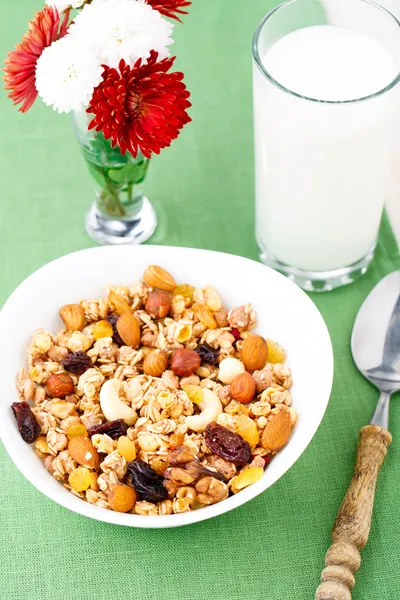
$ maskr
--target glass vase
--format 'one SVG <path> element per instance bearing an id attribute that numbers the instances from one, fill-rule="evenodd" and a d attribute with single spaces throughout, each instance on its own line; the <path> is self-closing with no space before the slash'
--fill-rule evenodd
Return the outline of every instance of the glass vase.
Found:
<path id="1" fill-rule="evenodd" d="M 157 225 L 157 218 L 153 207 L 143 192 L 141 186 L 146 176 L 149 164 L 149 160 L 139 153 L 136 159 L 128 152 L 123 156 L 118 147 L 112 148 L 110 141 L 105 139 L 102 133 L 94 130 L 88 130 L 89 116 L 84 111 L 72 114 L 75 133 L 90 172 L 97 184 L 96 196 L 86 215 L 86 231 L 93 240 L 100 244 L 140 244 L 149 238 L 153 233 Z"/>

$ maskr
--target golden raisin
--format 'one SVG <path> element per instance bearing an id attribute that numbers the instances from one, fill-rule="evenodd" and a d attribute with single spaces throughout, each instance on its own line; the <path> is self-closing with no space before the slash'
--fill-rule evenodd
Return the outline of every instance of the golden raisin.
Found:
<path id="1" fill-rule="evenodd" d="M 250 444 L 251 448 L 255 448 L 259 441 L 260 437 L 255 421 L 250 418 L 244 414 L 239 414 L 236 420 L 237 432 L 242 438 Z"/>
<path id="2" fill-rule="evenodd" d="M 136 450 L 134 442 L 130 440 L 127 436 L 121 436 L 118 440 L 117 445 L 117 449 L 120 455 L 128 462 L 135 460 L 136 456 Z"/>
<path id="3" fill-rule="evenodd" d="M 204 394 L 203 395 L 203 390 L 200 386 L 190 385 L 183 385 L 182 388 L 185 392 L 189 398 L 194 404 L 198 405 L 202 402 Z"/>
<path id="4" fill-rule="evenodd" d="M 217 324 L 210 309 L 203 304 L 194 303 L 192 307 L 194 313 L 197 317 L 201 323 L 209 329 L 217 329 Z"/>
<path id="5" fill-rule="evenodd" d="M 72 423 L 68 428 L 66 433 L 69 440 L 75 437 L 88 437 L 88 434 L 85 426 L 81 423 Z"/>
<path id="6" fill-rule="evenodd" d="M 233 493 L 237 493 L 244 488 L 256 482 L 262 478 L 264 471 L 261 467 L 251 467 L 241 472 L 231 480 L 230 484 L 230 488 Z"/>
<path id="7" fill-rule="evenodd" d="M 112 324 L 105 320 L 102 320 L 97 322 L 94 326 L 93 331 L 93 337 L 97 340 L 107 337 L 113 337 L 113 329 Z"/>
<path id="8" fill-rule="evenodd" d="M 111 508 L 115 511 L 122 512 L 124 513 L 130 511 L 133 507 L 136 501 L 136 494 L 135 490 L 131 487 L 127 485 L 122 484 L 120 485 L 115 485 L 111 490 L 108 497 L 108 501 Z"/>
<path id="9" fill-rule="evenodd" d="M 172 292 L 173 296 L 175 296 L 179 295 L 189 299 L 189 300 L 193 300 L 195 290 L 194 287 L 189 284 L 180 284 Z"/>
<path id="10" fill-rule="evenodd" d="M 73 490 L 77 492 L 81 492 L 86 490 L 91 486 L 92 478 L 90 470 L 85 467 L 80 466 L 69 474 L 68 481 Z"/>
<path id="11" fill-rule="evenodd" d="M 269 338 L 266 339 L 268 350 L 268 361 L 272 363 L 284 363 L 286 357 L 284 349 L 276 342 Z"/>

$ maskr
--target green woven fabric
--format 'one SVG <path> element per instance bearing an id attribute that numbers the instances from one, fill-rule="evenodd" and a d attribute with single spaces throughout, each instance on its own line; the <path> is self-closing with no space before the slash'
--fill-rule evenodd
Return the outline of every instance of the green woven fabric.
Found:
<path id="1" fill-rule="evenodd" d="M 354 317 L 364 297 L 382 276 L 400 266 L 399 254 L 388 223 L 384 221 L 375 261 L 366 276 L 354 285 L 313 298 L 328 323 L 335 352 L 336 372 L 332 396 L 327 413 L 312 443 L 294 467 L 268 491 L 248 504 L 228 514 L 206 522 L 174 530 L 134 530 L 95 522 L 61 508 L 39 493 L 22 476 L 0 446 L 0 598 L 7 600 L 200 600 L 304 600 L 313 598 L 330 538 L 330 528 L 352 474 L 358 431 L 368 421 L 378 394 L 357 372 L 350 357 L 349 338 Z M 270 0 L 196 0 L 185 25 L 176 27 L 177 66 L 184 71 L 193 99 L 192 121 L 172 147 L 153 160 L 145 190 L 156 206 L 160 223 L 152 243 L 209 248 L 257 258 L 254 236 L 253 145 L 251 94 L 251 37 L 260 18 L 274 3 Z M 26 116 L 17 113 L 3 95 L 0 119 L 1 130 L 0 303 L 32 270 L 65 253 L 92 246 L 83 229 L 83 215 L 93 196 L 92 183 L 74 139 L 68 116 L 59 116 L 39 103 Z M 399 542 L 400 534 L 398 468 L 400 452 L 396 434 L 380 477 L 371 534 L 357 579 L 353 600 L 400 599 Z M 25 25 L 42 3 L 31 0 L 9 1 L 1 20 L 0 55 L 4 57 L 25 30 Z M 391 413 L 391 430 L 400 433 L 400 408 L 394 401 Z M 2 352 L 6 352 L 6 340 L 2 341 Z"/>

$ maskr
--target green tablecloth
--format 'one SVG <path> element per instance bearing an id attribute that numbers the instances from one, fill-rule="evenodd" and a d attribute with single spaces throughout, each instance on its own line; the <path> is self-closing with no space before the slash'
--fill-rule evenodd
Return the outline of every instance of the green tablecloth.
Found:
<path id="1" fill-rule="evenodd" d="M 7 600 L 123 600 L 127 599 L 148 600 L 305 600 L 313 597 L 330 539 L 330 528 L 351 476 L 358 431 L 368 421 L 376 399 L 376 391 L 360 377 L 350 359 L 349 338 L 354 317 L 364 297 L 381 277 L 400 265 L 398 251 L 389 227 L 384 221 L 377 256 L 368 274 L 358 283 L 326 295 L 313 297 L 327 322 L 335 349 L 336 371 L 332 397 L 325 417 L 312 443 L 294 467 L 272 488 L 245 506 L 211 521 L 174 530 L 152 531 L 126 529 L 92 521 L 61 508 L 35 490 L 16 469 L 1 446 L 0 451 L 0 598 Z M 176 143 L 153 161 L 145 188 L 157 208 L 160 224 L 152 243 L 210 248 L 257 258 L 254 236 L 251 83 L 251 36 L 260 18 L 274 3 L 270 0 L 196 0 L 184 26 L 176 26 L 177 66 L 185 71 L 193 102 L 192 121 Z M 39 103 L 25 116 L 17 113 L 3 95 L 1 117 L 2 152 L 1 156 L 0 271 L 0 303 L 31 272 L 54 257 L 92 245 L 83 228 L 83 215 L 92 198 L 92 183 L 75 142 L 68 116 L 59 116 Z M 396 599 L 400 597 L 399 546 L 400 533 L 398 469 L 400 450 L 396 435 L 380 477 L 370 540 L 363 554 L 363 564 L 357 576 L 354 600 Z M 30 0 L 8 2 L 1 21 L 0 54 L 4 57 L 25 30 L 25 25 L 41 3 Z M 394 403 L 391 414 L 391 430 L 400 433 L 400 407 Z"/>

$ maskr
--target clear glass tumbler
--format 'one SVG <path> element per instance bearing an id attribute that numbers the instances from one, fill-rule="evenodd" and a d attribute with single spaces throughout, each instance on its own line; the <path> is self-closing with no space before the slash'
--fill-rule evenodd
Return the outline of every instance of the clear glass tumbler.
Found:
<path id="1" fill-rule="evenodd" d="M 325 291 L 352 282 L 364 273 L 373 257 L 393 162 L 395 134 L 400 106 L 398 98 L 400 74 L 400 23 L 385 9 L 367 0 L 289 0 L 268 13 L 258 26 L 253 39 L 253 68 L 256 198 L 256 235 L 263 262 L 284 273 L 306 290 Z"/>

